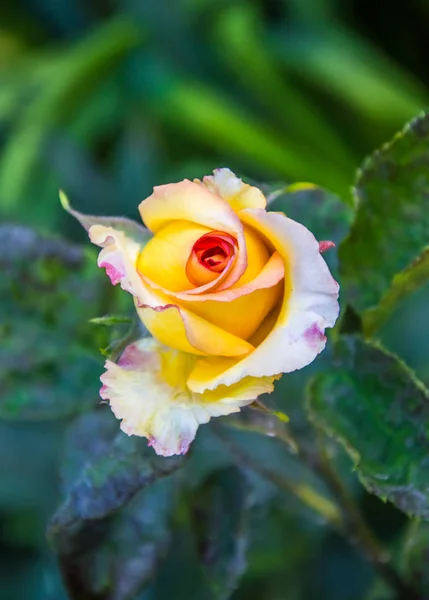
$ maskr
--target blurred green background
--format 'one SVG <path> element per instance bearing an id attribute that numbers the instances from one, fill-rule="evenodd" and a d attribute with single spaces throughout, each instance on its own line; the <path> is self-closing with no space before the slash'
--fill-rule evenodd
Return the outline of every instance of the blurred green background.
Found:
<path id="1" fill-rule="evenodd" d="M 362 0 L 5 0 L 0 7 L 0 209 L 3 223 L 13 223 L 13 230 L 0 226 L 2 280 L 0 401 L 24 402 L 28 394 L 57 397 L 59 406 L 71 406 L 76 396 L 96 398 L 101 360 L 97 351 L 108 339 L 103 328 L 84 328 L 81 324 L 118 306 L 116 292 L 109 291 L 103 276 L 85 272 L 85 252 L 73 244 L 87 238 L 58 204 L 58 188 L 65 189 L 75 207 L 87 213 L 137 216 L 136 205 L 156 184 L 203 176 L 219 166 L 227 166 L 242 176 L 258 181 L 280 182 L 311 181 L 328 188 L 350 203 L 355 172 L 365 155 L 383 143 L 428 104 L 429 3 L 419 0 L 402 3 Z M 45 542 L 46 522 L 60 501 L 59 458 L 63 451 L 63 432 L 71 415 L 61 408 L 55 421 L 29 415 L 25 422 L 14 422 L 9 413 L 0 423 L 0 599 L 5 600 L 61 600 L 64 596 L 55 562 Z M 350 546 L 283 496 L 262 485 L 254 519 L 249 571 L 234 599 L 305 600 L 357 600 L 370 597 L 373 572 Z M 429 380 L 429 344 L 421 324 L 426 315 L 428 290 L 423 290 L 395 315 L 395 327 L 386 328 L 385 341 Z M 204 591 L 190 593 L 185 584 L 168 587 L 172 572 L 186 572 L 190 540 L 182 521 L 163 571 L 142 600 L 189 597 L 205 600 Z M 403 526 L 403 516 L 359 491 L 363 508 L 383 538 L 390 541 Z M 278 394 L 280 407 L 292 414 L 302 395 L 303 377 L 293 374 Z M 297 465 L 264 442 L 250 442 L 255 451 L 295 473 Z M 207 432 L 198 442 L 212 449 L 220 466 L 227 464 Z M 50 237 L 48 242 L 20 226 L 30 226 L 40 233 L 66 237 L 72 245 Z M 67 369 L 80 351 L 87 359 L 76 373 Z M 350 472 L 349 462 L 340 458 L 340 468 Z M 58 275 L 64 267 L 70 272 L 65 281 Z M 82 276 L 90 281 L 83 291 Z M 349 483 L 360 490 L 354 477 Z M 415 315 L 410 329 L 410 310 Z M 60 352 L 64 366 L 57 365 Z"/>

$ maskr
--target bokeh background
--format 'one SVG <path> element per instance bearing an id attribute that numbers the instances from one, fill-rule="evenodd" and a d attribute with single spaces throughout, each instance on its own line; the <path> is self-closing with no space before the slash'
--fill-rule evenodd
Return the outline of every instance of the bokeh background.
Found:
<path id="1" fill-rule="evenodd" d="M 86 329 L 79 324 L 108 311 L 116 299 L 98 277 L 81 269 L 85 235 L 58 204 L 58 188 L 64 188 L 75 206 L 88 213 L 137 216 L 136 204 L 151 192 L 153 185 L 205 175 L 218 166 L 227 166 L 246 178 L 262 182 L 312 181 L 334 191 L 349 205 L 356 169 L 365 157 L 429 104 L 429 4 L 420 0 L 401 2 L 360 0 L 6 0 L 0 4 L 0 187 L 2 291 L 0 369 L 2 401 L 24 402 L 28 394 L 57 397 L 61 406 L 73 404 L 76 395 L 96 397 L 101 359 L 95 356 L 106 335 L 101 329 Z M 45 542 L 46 522 L 60 500 L 59 464 L 68 417 L 16 423 L 9 416 L 0 423 L 0 598 L 7 600 L 61 600 L 64 596 L 55 562 Z M 302 511 L 298 519 L 294 503 L 264 488 L 271 511 L 258 513 L 248 575 L 233 598 L 266 598 L 272 600 L 359 600 L 369 591 L 373 573 L 348 545 Z M 384 343 L 407 359 L 425 381 L 429 379 L 429 343 L 426 335 L 428 290 L 423 289 L 396 313 L 384 332 Z M 382 537 L 389 540 L 402 529 L 403 516 L 359 491 L 362 507 Z M 161 574 L 157 585 L 140 597 L 145 600 L 173 598 Z M 172 571 L 187 571 L 179 537 L 169 559 Z M 293 375 L 287 391 L 299 404 L 301 379 Z M 88 361 L 75 373 L 75 355 L 85 347 Z M 47 259 L 46 271 L 36 273 L 32 258 Z M 68 265 L 72 269 L 65 282 L 58 273 Z M 181 586 L 174 588 L 174 597 L 182 598 Z M 53 234 L 48 244 L 38 234 Z M 61 255 L 60 265 L 48 261 Z M 344 460 L 344 473 L 349 473 L 349 463 Z M 183 597 L 191 598 L 185 583 Z"/>

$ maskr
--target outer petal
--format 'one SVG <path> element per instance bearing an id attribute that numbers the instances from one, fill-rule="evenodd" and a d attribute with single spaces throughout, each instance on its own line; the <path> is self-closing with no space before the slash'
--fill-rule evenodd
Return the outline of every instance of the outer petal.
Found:
<path id="1" fill-rule="evenodd" d="M 186 385 L 186 376 L 193 364 L 193 359 L 189 355 L 169 349 L 152 339 L 145 338 L 128 347 L 117 364 L 110 361 L 106 361 L 106 371 L 101 378 L 103 385 L 100 393 L 103 399 L 109 400 L 112 410 L 117 418 L 122 420 L 121 429 L 129 435 L 146 436 L 157 453 L 164 456 L 186 453 L 195 436 L 199 425 L 208 422 L 211 417 L 226 415 L 240 410 L 240 407 L 250 403 L 259 395 L 273 390 L 273 378 L 264 378 L 260 379 L 248 378 L 229 388 L 222 386 L 216 390 L 201 395 L 190 392 Z"/>
<path id="2" fill-rule="evenodd" d="M 144 200 L 139 207 L 139 211 L 146 226 L 155 233 L 170 223 L 177 220 L 188 221 L 202 225 L 214 230 L 227 232 L 236 238 L 238 243 L 238 255 L 229 275 L 220 285 L 218 289 L 224 289 L 234 284 L 243 274 L 247 266 L 247 258 L 243 227 L 238 217 L 227 203 L 221 197 L 211 193 L 206 187 L 185 179 L 184 181 L 155 187 L 153 194 Z"/>
<path id="3" fill-rule="evenodd" d="M 137 307 L 138 314 L 144 324 L 151 334 L 161 342 L 169 346 L 189 353 L 222 356 L 242 356 L 254 350 L 254 346 L 243 339 L 217 326 L 188 310 L 173 304 L 167 304 L 154 307 L 147 306 Z"/>
<path id="4" fill-rule="evenodd" d="M 239 219 L 232 209 L 222 198 L 209 192 L 205 187 L 185 179 L 184 181 L 155 187 L 153 194 L 141 202 L 139 211 L 145 224 L 152 232 L 156 233 L 171 222 L 179 220 L 190 221 L 207 227 L 212 230 L 223 231 L 235 236 L 241 233 L 242 227 Z"/>
<path id="5" fill-rule="evenodd" d="M 245 183 L 239 178 L 228 168 L 220 168 L 213 171 L 213 176 L 207 176 L 203 178 L 203 182 L 209 190 L 217 194 L 227 201 L 236 212 L 245 208 L 260 208 L 264 209 L 266 206 L 266 198 L 260 189 Z"/>
<path id="6" fill-rule="evenodd" d="M 284 258 L 290 278 L 285 284 L 284 303 L 272 330 L 254 351 L 242 360 L 222 358 L 204 359 L 200 360 L 188 379 L 188 386 L 196 392 L 212 389 L 221 384 L 230 385 L 247 376 L 261 377 L 294 371 L 308 365 L 323 349 L 326 343 L 324 328 L 333 326 L 338 316 L 339 308 L 337 300 L 339 287 L 332 277 L 324 260 L 320 255 L 318 243 L 312 234 L 303 226 L 280 213 L 267 213 L 262 210 L 248 209 L 240 212 L 240 216 L 243 221 L 260 232 Z"/>
<path id="7" fill-rule="evenodd" d="M 147 285 L 141 278 L 136 269 L 136 264 L 140 249 L 138 244 L 125 236 L 123 232 L 117 231 L 110 227 L 96 225 L 91 227 L 89 233 L 92 242 L 103 247 L 98 260 L 99 267 L 104 267 L 114 285 L 119 283 L 123 289 L 129 292 L 134 296 L 138 314 L 152 335 L 167 345 L 189 353 L 228 356 L 241 356 L 248 353 L 254 349 L 253 345 L 242 339 L 210 323 L 186 308 L 172 304 L 171 299 Z"/>
<path id="8" fill-rule="evenodd" d="M 89 234 L 91 242 L 103 248 L 98 257 L 98 266 L 105 269 L 113 285 L 120 283 L 122 289 L 129 292 L 137 298 L 142 298 L 143 290 L 143 283 L 136 269 L 137 259 L 142 248 L 139 243 L 126 236 L 125 233 L 114 228 L 101 225 L 92 225 L 89 230 Z"/>

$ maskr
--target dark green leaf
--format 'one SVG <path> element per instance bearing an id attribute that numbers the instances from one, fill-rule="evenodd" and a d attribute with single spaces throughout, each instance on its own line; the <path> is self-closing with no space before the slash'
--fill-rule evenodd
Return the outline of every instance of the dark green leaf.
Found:
<path id="1" fill-rule="evenodd" d="M 287 216 L 305 225 L 315 236 L 320 241 L 331 240 L 338 246 L 348 232 L 353 214 L 352 208 L 347 205 L 336 195 L 312 184 L 301 183 L 292 185 L 274 186 L 264 186 L 264 190 L 267 195 L 270 210 L 285 212 Z M 337 252 L 334 248 L 326 251 L 325 258 L 336 275 L 337 267 Z"/>
<path id="2" fill-rule="evenodd" d="M 84 527 L 86 522 L 105 518 L 125 504 L 141 489 L 148 486 L 158 479 L 176 471 L 180 465 L 181 460 L 176 458 L 164 459 L 157 457 L 151 449 L 147 447 L 147 440 L 133 436 L 129 437 L 120 430 L 110 444 L 105 448 L 103 453 L 92 462 L 88 462 L 84 467 L 80 475 L 70 489 L 65 501 L 53 518 L 50 527 L 50 534 L 53 540 L 59 542 L 59 547 L 63 546 L 62 542 L 68 542 Z"/>
<path id="3" fill-rule="evenodd" d="M 407 578 L 414 583 L 417 589 L 423 594 L 425 598 L 429 596 L 429 523 L 422 521 L 414 521 L 410 524 L 404 544 L 403 561 L 403 567 Z"/>
<path id="4" fill-rule="evenodd" d="M 127 436 L 118 430 L 118 424 L 108 407 L 81 416 L 69 432 L 66 456 L 62 473 L 66 499 L 51 521 L 48 535 L 59 554 L 64 576 L 72 598 L 95 598 L 110 591 L 109 598 L 117 600 L 131 600 L 152 574 L 170 542 L 169 524 L 170 514 L 174 503 L 177 480 L 168 476 L 178 469 L 181 459 L 159 459 L 147 445 L 146 440 Z"/>
<path id="5" fill-rule="evenodd" d="M 298 183 L 290 185 L 277 185 L 263 186 L 269 205 L 269 210 L 281 210 L 289 217 L 303 224 L 312 231 L 318 240 L 332 240 L 338 245 L 348 232 L 353 216 L 353 210 L 336 195 L 329 191 L 309 183 Z"/>
<path id="6" fill-rule="evenodd" d="M 3 387 L 0 397 L 0 419 L 8 421 L 45 421 L 66 418 L 95 406 L 100 401 L 99 396 L 100 382 L 99 384 L 100 361 L 85 355 L 83 350 L 74 353 L 67 349 L 62 354 L 60 359 L 48 360 L 38 368 L 33 370 L 31 378 L 23 380 L 22 372 L 10 373 L 4 376 Z M 61 340 L 57 339 L 55 347 L 58 351 Z"/>
<path id="7" fill-rule="evenodd" d="M 85 249 L 54 238 L 42 236 L 28 228 L 4 225 L 0 229 L 0 243 L 3 249 L 0 258 L 1 279 L 0 284 L 0 333 L 2 340 L 0 352 L 0 418 L 11 420 L 29 420 L 62 418 L 86 409 L 99 401 L 99 379 L 102 361 L 97 348 L 107 343 L 107 333 L 100 328 L 97 332 L 87 321 L 97 312 L 102 312 L 105 306 L 115 301 L 116 291 L 108 284 L 104 275 L 96 266 L 95 257 Z"/>
<path id="8" fill-rule="evenodd" d="M 247 530 L 249 511 L 249 485 L 243 473 L 235 467 L 229 467 L 214 473 L 205 483 L 196 495 L 193 511 L 195 519 L 199 556 L 216 598 L 221 599 L 229 598 L 236 587 L 241 576 L 245 570 L 246 562 Z"/>
<path id="9" fill-rule="evenodd" d="M 396 303 L 405 295 L 410 293 L 426 279 L 426 253 L 419 259 L 422 252 L 426 250 L 429 237 L 429 173 L 427 167 L 429 159 L 429 115 L 422 115 L 413 121 L 389 143 L 367 159 L 358 175 L 355 191 L 357 203 L 356 217 L 349 236 L 343 243 L 339 252 L 342 276 L 342 288 L 347 300 L 360 314 L 371 309 L 366 318 L 365 329 L 372 334 L 388 315 Z"/>
<path id="10" fill-rule="evenodd" d="M 376 346 L 350 336 L 338 343 L 335 349 L 336 355 L 331 372 L 322 373 L 316 376 L 309 388 L 309 408 L 311 417 L 331 435 L 337 438 L 344 446 L 352 458 L 362 482 L 368 490 L 392 502 L 408 514 L 429 518 L 429 442 L 427 424 L 429 420 L 429 395 L 422 385 L 399 359 Z"/>
<path id="11" fill-rule="evenodd" d="M 390 288 L 382 298 L 378 306 L 366 311 L 364 320 L 365 332 L 370 335 L 380 328 L 389 315 L 391 315 L 400 301 L 429 281 L 429 248 L 425 248 L 421 254 L 409 265 L 401 272 L 394 276 Z"/>

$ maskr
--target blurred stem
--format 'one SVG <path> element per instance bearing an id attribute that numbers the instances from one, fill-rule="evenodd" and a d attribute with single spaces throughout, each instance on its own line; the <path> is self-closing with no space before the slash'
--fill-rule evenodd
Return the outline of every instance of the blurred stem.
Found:
<path id="1" fill-rule="evenodd" d="M 266 467 L 253 459 L 250 455 L 245 452 L 219 427 L 213 427 L 214 432 L 222 441 L 231 453 L 243 467 L 251 468 L 256 473 L 273 484 L 297 497 L 301 502 L 320 515 L 335 528 L 341 528 L 342 519 L 341 513 L 336 505 L 320 494 L 309 485 L 296 483 L 291 481 L 274 470 Z"/>
<path id="2" fill-rule="evenodd" d="M 298 455 L 309 468 L 322 479 L 336 500 L 342 516 L 342 528 L 348 540 L 357 546 L 385 582 L 396 594 L 397 600 L 419 600 L 420 596 L 395 568 L 390 561 L 389 553 L 375 536 L 367 524 L 358 506 L 353 498 L 333 467 L 319 435 L 319 442 L 316 446 L 316 451 L 304 447 L 294 440 L 294 444 L 298 449 Z M 289 444 L 290 433 L 286 436 L 278 435 L 282 442 Z"/>
<path id="3" fill-rule="evenodd" d="M 297 484 L 274 471 L 260 464 L 246 453 L 225 434 L 216 429 L 216 433 L 224 442 L 239 461 L 279 487 L 293 494 L 309 507 L 320 514 L 327 521 L 342 532 L 351 543 L 357 546 L 383 580 L 396 594 L 396 600 L 424 600 L 409 583 L 404 580 L 401 575 L 389 561 L 389 554 L 367 525 L 357 505 L 333 467 L 318 433 L 318 442 L 310 449 L 303 445 L 288 431 L 284 427 L 276 429 L 274 434 L 271 428 L 265 429 L 265 434 L 271 437 L 275 436 L 313 472 L 323 481 L 335 499 L 335 505 L 310 487 Z M 253 431 L 264 433 L 263 427 L 249 427 Z"/>

